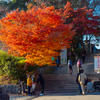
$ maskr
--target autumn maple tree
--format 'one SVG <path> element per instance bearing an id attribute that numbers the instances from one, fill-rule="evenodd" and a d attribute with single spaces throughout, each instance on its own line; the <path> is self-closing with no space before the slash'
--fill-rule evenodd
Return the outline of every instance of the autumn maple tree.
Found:
<path id="1" fill-rule="evenodd" d="M 72 28 L 76 30 L 76 34 L 74 38 L 73 39 L 73 40 L 76 39 L 77 37 L 78 41 L 79 39 L 82 45 L 83 43 L 83 36 L 86 35 L 92 35 L 93 34 L 95 36 L 99 35 L 99 31 L 98 28 L 100 24 L 100 20 L 99 22 L 100 16 L 94 16 L 93 14 L 93 10 L 92 9 L 88 9 L 85 7 L 81 8 L 78 9 L 74 10 L 73 11 L 73 16 L 70 16 L 69 18 L 71 23 L 73 23 L 74 27 Z M 73 44 L 74 42 L 74 41 L 71 43 Z M 75 47 L 75 45 L 72 46 Z"/>
<path id="2" fill-rule="evenodd" d="M 68 3 L 66 4 L 64 9 L 59 9 L 58 11 L 60 15 L 61 13 L 63 17 L 67 19 L 66 20 L 65 24 L 67 24 L 71 23 L 73 25 L 73 29 L 74 29 L 76 34 L 74 35 L 72 44 L 73 46 L 71 47 L 75 47 L 75 39 L 79 40 L 78 41 L 79 44 L 79 41 L 83 41 L 83 37 L 84 35 L 88 35 L 93 34 L 95 36 L 99 35 L 99 29 L 98 29 L 100 26 L 100 16 L 94 16 L 93 14 L 93 10 L 91 9 L 87 9 L 87 7 L 79 8 L 76 9 L 72 8 L 72 4 L 70 2 L 66 2 Z"/>
<path id="3" fill-rule="evenodd" d="M 71 46 L 69 45 L 70 41 L 75 33 L 75 32 L 71 30 L 73 26 L 69 24 L 69 25 L 64 24 L 65 21 L 64 18 L 56 12 L 54 7 L 53 6 L 49 7 L 45 7 L 44 5 L 40 7 L 33 6 L 35 7 L 30 8 L 26 11 L 21 10 L 21 11 L 18 10 L 8 13 L 6 17 L 3 17 L 0 21 L 0 40 L 4 42 L 7 46 L 9 53 L 11 53 L 14 55 L 20 56 L 24 56 L 26 58 L 26 62 L 30 63 L 31 64 L 35 64 L 40 66 L 48 64 L 48 65 L 52 65 L 53 62 L 55 62 L 51 60 L 51 57 L 55 57 L 54 58 L 59 55 L 59 52 L 56 51 L 63 49 L 61 48 L 65 47 L 67 48 Z"/>

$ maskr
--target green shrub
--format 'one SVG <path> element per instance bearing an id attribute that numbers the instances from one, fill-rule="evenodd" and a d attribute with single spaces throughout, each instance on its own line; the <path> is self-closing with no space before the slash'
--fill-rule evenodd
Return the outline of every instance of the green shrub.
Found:
<path id="1" fill-rule="evenodd" d="M 34 65 L 29 65 L 27 69 L 28 70 L 23 70 L 23 69 L 25 65 L 25 58 L 23 57 L 16 57 L 11 55 L 6 52 L 0 50 L 0 75 L 4 75 L 5 74 L 12 77 L 14 79 L 19 79 L 23 80 L 26 79 L 26 73 L 33 72 L 34 72 L 38 69 L 37 68 L 41 67 L 37 65 L 32 66 Z"/>
<path id="2" fill-rule="evenodd" d="M 0 66 L 0 75 L 1 77 L 4 73 L 4 72 Z"/>
<path id="3" fill-rule="evenodd" d="M 17 78 L 17 79 L 23 76 L 24 73 L 22 73 L 22 68 L 23 68 L 24 64 L 23 65 L 23 67 L 22 64 L 20 64 L 18 63 L 22 60 L 25 61 L 25 58 L 23 57 L 15 57 L 11 55 L 10 55 L 6 52 L 0 50 L 0 71 L 2 74 L 0 75 L 5 74 L 6 74 L 13 77 L 13 78 Z"/>

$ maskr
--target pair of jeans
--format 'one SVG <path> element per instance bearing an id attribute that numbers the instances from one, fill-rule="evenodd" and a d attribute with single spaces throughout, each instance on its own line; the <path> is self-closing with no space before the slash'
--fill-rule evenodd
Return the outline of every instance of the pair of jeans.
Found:
<path id="1" fill-rule="evenodd" d="M 82 92 L 81 85 L 79 83 L 79 90 L 81 94 Z"/>
<path id="2" fill-rule="evenodd" d="M 81 85 L 82 93 L 83 95 L 85 92 L 85 85 Z"/>
<path id="3" fill-rule="evenodd" d="M 29 86 L 27 85 L 28 94 L 30 94 L 30 92 L 31 86 Z"/>
<path id="4" fill-rule="evenodd" d="M 57 63 L 57 67 L 59 68 L 59 63 Z"/>
<path id="5" fill-rule="evenodd" d="M 44 94 L 44 84 L 41 84 L 41 93 Z"/>

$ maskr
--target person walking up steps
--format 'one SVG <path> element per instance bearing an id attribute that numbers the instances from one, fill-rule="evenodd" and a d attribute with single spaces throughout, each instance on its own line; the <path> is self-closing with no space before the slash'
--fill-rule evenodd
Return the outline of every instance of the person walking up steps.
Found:
<path id="1" fill-rule="evenodd" d="M 58 57 L 57 56 L 56 62 L 58 70 L 59 68 L 60 61 Z"/>
<path id="2" fill-rule="evenodd" d="M 85 61 L 85 56 L 86 55 L 82 54 L 82 61 L 83 65 Z"/>
<path id="3" fill-rule="evenodd" d="M 85 78 L 87 81 L 87 77 L 84 73 L 84 70 L 81 70 L 81 73 L 78 78 L 79 83 L 81 86 L 83 96 L 85 93 Z"/>
<path id="4" fill-rule="evenodd" d="M 68 64 L 69 72 L 72 76 L 72 64 L 71 60 L 68 60 Z"/>
<path id="5" fill-rule="evenodd" d="M 43 96 L 44 94 L 44 88 L 45 82 L 41 74 L 36 73 L 36 77 L 37 79 L 35 85 L 36 88 L 36 85 L 39 81 L 41 85 L 41 92 L 40 96 Z"/>
<path id="6" fill-rule="evenodd" d="M 80 59 L 78 59 L 77 65 L 78 73 L 80 72 L 78 71 L 82 69 L 82 64 Z"/>

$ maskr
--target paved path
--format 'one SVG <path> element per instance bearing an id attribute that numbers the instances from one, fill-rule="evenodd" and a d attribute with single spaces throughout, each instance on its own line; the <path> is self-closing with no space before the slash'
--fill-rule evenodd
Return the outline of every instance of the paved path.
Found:
<path id="1" fill-rule="evenodd" d="M 69 93 L 63 93 L 51 94 L 47 94 L 43 96 L 37 96 L 39 95 L 35 96 L 17 96 L 19 95 L 14 96 L 10 95 L 10 100 L 100 100 L 100 92 L 96 92 L 92 93 L 87 93 L 84 95 L 83 95 L 76 93 L 67 94 Z"/>

